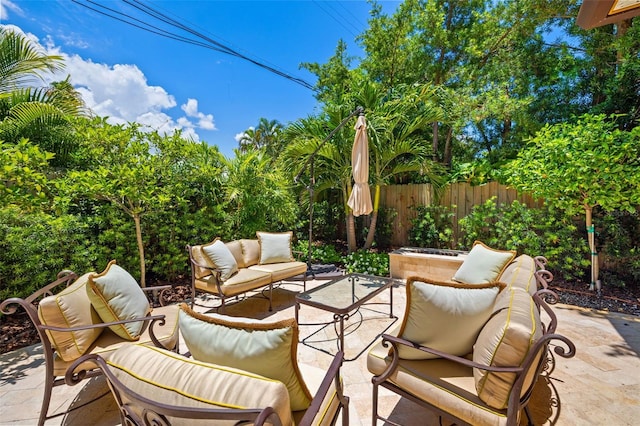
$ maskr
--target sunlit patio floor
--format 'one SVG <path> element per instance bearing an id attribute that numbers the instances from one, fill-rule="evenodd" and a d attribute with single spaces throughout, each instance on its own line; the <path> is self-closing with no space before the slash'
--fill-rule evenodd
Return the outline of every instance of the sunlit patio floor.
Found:
<path id="1" fill-rule="evenodd" d="M 558 332 L 570 338 L 577 346 L 577 355 L 569 360 L 558 357 L 549 380 L 539 380 L 531 405 L 536 424 L 577 425 L 636 425 L 640 420 L 640 317 L 593 311 L 567 305 L 554 305 L 559 322 Z M 36 425 L 43 393 L 44 363 L 39 344 L 0 356 L 0 424 Z M 396 326 L 389 317 L 388 306 L 374 305 L 373 310 L 363 309 L 350 318 L 345 340 L 346 357 L 357 359 L 344 363 L 342 371 L 346 393 L 350 398 L 350 425 L 371 425 L 371 376 L 366 369 L 366 348 L 384 328 Z M 62 412 L 104 394 L 98 401 L 48 421 L 46 425 L 120 425 L 117 408 L 102 378 L 95 378 L 75 387 L 62 386 L 54 388 L 50 412 Z M 269 313 L 267 301 L 256 294 L 227 308 L 227 314 L 273 320 L 294 316 L 294 296 L 302 287 L 293 283 L 286 283 L 274 291 L 274 310 Z M 426 410 L 381 388 L 380 408 L 382 414 L 401 425 L 438 425 L 438 418 Z M 327 327 L 298 345 L 298 362 L 324 367 L 329 365 L 332 357 L 323 351 L 334 352 L 337 346 L 334 327 Z M 300 309 L 300 323 L 317 323 L 331 320 L 331 314 L 303 305 Z M 401 285 L 393 290 L 394 314 L 402 316 L 405 304 L 405 287 Z M 300 338 L 306 338 L 320 327 L 300 325 Z M 388 302 L 390 292 L 385 291 L 373 301 Z M 307 283 L 308 290 L 327 281 L 315 280 Z M 208 308 L 200 307 L 198 311 L 207 312 Z M 201 299 L 203 303 L 214 303 Z"/>

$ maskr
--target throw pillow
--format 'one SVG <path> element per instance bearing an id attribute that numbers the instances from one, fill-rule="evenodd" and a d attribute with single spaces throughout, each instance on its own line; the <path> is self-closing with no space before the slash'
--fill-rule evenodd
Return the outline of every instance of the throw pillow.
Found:
<path id="1" fill-rule="evenodd" d="M 407 281 L 407 300 L 405 313 L 398 336 L 424 346 L 458 356 L 463 356 L 472 352 L 473 345 L 480 331 L 491 315 L 496 297 L 504 285 L 500 283 L 481 284 L 472 286 L 463 284 L 430 282 L 421 277 L 410 277 Z M 428 359 L 439 358 L 435 355 L 400 345 L 399 356 L 405 359 Z"/>
<path id="2" fill-rule="evenodd" d="M 295 319 L 288 319 L 273 323 L 269 323 L 245 318 L 238 318 L 219 315 L 203 315 L 195 312 L 183 303 L 179 316 L 179 327 L 185 343 L 195 360 L 236 368 L 279 381 L 285 384 L 289 392 L 292 411 L 305 410 L 309 405 L 312 397 L 298 369 L 297 359 L 298 328 Z"/>
<path id="3" fill-rule="evenodd" d="M 216 238 L 212 243 L 204 245 L 202 247 L 203 252 L 207 255 L 212 262 L 215 268 L 220 271 L 220 280 L 224 282 L 225 281 L 238 272 L 238 266 L 234 256 L 227 246 L 220 239 Z"/>
<path id="4" fill-rule="evenodd" d="M 145 317 L 151 311 L 148 299 L 134 278 L 125 270 L 116 264 L 113 259 L 102 273 L 89 275 L 87 285 L 87 293 L 91 303 L 104 323 Z M 115 325 L 109 327 L 114 333 L 127 340 L 137 340 L 143 331 L 144 321 L 136 321 L 128 323 Z"/>
<path id="5" fill-rule="evenodd" d="M 260 245 L 260 264 L 268 264 L 294 261 L 291 247 L 293 232 L 278 233 L 256 232 Z"/>
<path id="6" fill-rule="evenodd" d="M 505 251 L 493 249 L 487 246 L 480 241 L 476 241 L 462 264 L 456 272 L 453 278 L 454 281 L 470 284 L 487 283 L 497 281 L 508 264 L 515 258 L 516 251 Z"/>
<path id="7" fill-rule="evenodd" d="M 48 296 L 42 299 L 38 305 L 38 315 L 41 322 L 45 325 L 65 328 L 98 324 L 102 321 L 92 306 L 87 294 L 86 287 L 89 274 L 85 274 L 56 295 Z M 65 361 L 70 362 L 75 360 L 85 353 L 102 332 L 104 328 L 94 328 L 70 332 L 62 332 L 50 330 L 46 331 L 60 358 Z"/>

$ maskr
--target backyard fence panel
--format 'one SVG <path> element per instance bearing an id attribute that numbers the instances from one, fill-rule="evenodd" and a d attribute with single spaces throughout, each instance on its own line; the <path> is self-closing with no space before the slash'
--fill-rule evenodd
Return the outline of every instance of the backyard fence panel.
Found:
<path id="1" fill-rule="evenodd" d="M 465 181 L 448 185 L 443 189 L 438 202 L 434 196 L 432 186 L 427 184 L 389 185 L 381 187 L 381 208 L 393 209 L 397 214 L 393 221 L 393 234 L 391 240 L 391 244 L 396 247 L 409 245 L 409 233 L 411 226 L 411 221 L 417 216 L 417 207 L 430 205 L 437 202 L 439 205 L 451 207 L 454 214 L 453 220 L 454 244 L 456 244 L 460 234 L 458 221 L 469 214 L 475 205 L 482 204 L 494 196 L 498 204 L 511 204 L 515 199 L 529 207 L 540 207 L 543 201 L 535 199 L 528 194 L 519 194 L 515 189 L 493 182 L 478 186 L 473 186 Z"/>

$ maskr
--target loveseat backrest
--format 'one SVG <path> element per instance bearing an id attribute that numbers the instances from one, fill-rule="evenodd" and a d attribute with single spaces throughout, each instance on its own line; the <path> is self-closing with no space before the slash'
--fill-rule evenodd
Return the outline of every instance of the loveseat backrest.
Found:
<path id="1" fill-rule="evenodd" d="M 242 239 L 240 241 L 242 248 L 245 267 L 249 267 L 258 264 L 260 260 L 260 244 L 258 239 Z"/>

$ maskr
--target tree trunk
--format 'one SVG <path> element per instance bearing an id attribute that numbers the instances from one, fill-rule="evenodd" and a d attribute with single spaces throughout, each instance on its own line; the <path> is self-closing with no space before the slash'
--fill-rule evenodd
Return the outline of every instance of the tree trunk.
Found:
<path id="1" fill-rule="evenodd" d="M 357 249 L 355 230 L 355 221 L 353 211 L 349 208 L 346 215 L 347 234 L 347 238 L 348 248 L 349 253 L 355 252 Z"/>
<path id="2" fill-rule="evenodd" d="M 589 289 L 592 290 L 600 290 L 600 283 L 598 277 L 599 270 L 598 269 L 598 257 L 596 249 L 595 236 L 595 231 L 594 226 L 592 222 L 592 206 L 584 204 L 586 220 L 585 220 L 591 259 L 591 281 Z"/>
<path id="3" fill-rule="evenodd" d="M 375 187 L 375 191 L 373 205 L 373 209 L 371 217 L 371 221 L 366 240 L 364 247 L 364 249 L 370 249 L 374 241 L 376 229 L 378 213 L 379 209 L 380 190 L 380 185 L 376 183 Z"/>
<path id="4" fill-rule="evenodd" d="M 141 229 L 141 222 L 139 214 L 135 213 L 133 217 L 135 225 L 136 236 L 138 248 L 140 263 L 140 284 L 142 288 L 146 287 L 146 270 L 144 254 L 144 248 Z"/>
<path id="5" fill-rule="evenodd" d="M 438 162 L 438 147 L 439 143 L 438 139 L 439 125 L 437 121 L 432 124 L 432 131 L 433 135 L 432 140 L 432 148 L 433 152 L 432 155 L 433 161 Z"/>
<path id="6" fill-rule="evenodd" d="M 444 155 L 443 162 L 447 170 L 451 170 L 452 158 L 452 145 L 451 141 L 452 139 L 453 127 L 449 127 L 446 138 L 445 142 Z"/>

